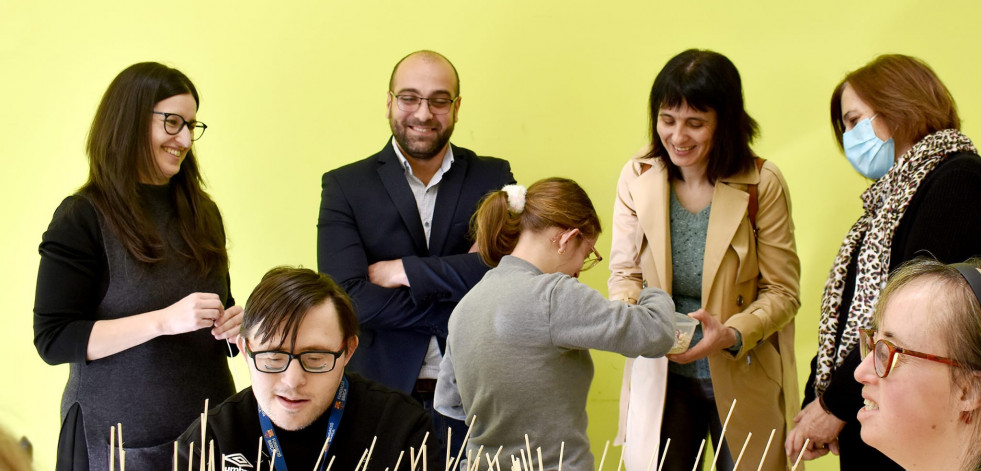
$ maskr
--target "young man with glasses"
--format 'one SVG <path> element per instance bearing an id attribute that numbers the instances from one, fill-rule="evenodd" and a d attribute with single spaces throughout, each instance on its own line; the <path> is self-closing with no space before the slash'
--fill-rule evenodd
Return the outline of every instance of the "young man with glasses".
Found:
<path id="1" fill-rule="evenodd" d="M 430 409 L 442 352 L 448 332 L 448 318 L 456 304 L 488 269 L 475 252 L 473 240 L 469 236 L 469 221 L 481 197 L 515 181 L 506 160 L 478 156 L 474 152 L 448 143 L 461 106 L 459 79 L 454 66 L 443 56 L 433 51 L 418 51 L 403 58 L 393 69 L 387 95 L 387 113 L 392 135 L 381 151 L 369 157 L 323 174 L 323 189 L 318 228 L 318 269 L 336 279 L 354 300 L 363 338 L 358 356 L 351 361 L 350 368 L 394 388 L 412 395 L 433 413 L 438 440 L 444 443 L 447 427 L 453 427 L 454 453 L 466 430 L 464 423 L 449 420 Z"/>
<path id="2" fill-rule="evenodd" d="M 255 458 L 261 449 L 263 463 L 273 462 L 276 469 L 313 469 L 319 459 L 321 471 L 333 459 L 333 469 L 355 469 L 364 453 L 378 437 L 366 469 L 395 469 L 401 451 L 406 451 L 399 469 L 408 469 L 410 447 L 420 451 L 425 435 L 432 431 L 431 421 L 425 410 L 408 396 L 355 374 L 346 373 L 345 368 L 358 346 L 357 321 L 350 300 L 340 287 L 326 275 L 302 268 L 278 267 L 269 271 L 254 290 L 247 303 L 237 343 L 248 365 L 252 385 L 208 411 L 206 438 L 202 442 L 201 419 L 195 421 L 180 438 L 180 451 L 185 461 L 192 446 L 195 460 L 199 460 L 201 450 L 214 441 L 216 464 L 221 469 L 259 469 Z M 439 454 L 427 453 L 430 468 Z"/>

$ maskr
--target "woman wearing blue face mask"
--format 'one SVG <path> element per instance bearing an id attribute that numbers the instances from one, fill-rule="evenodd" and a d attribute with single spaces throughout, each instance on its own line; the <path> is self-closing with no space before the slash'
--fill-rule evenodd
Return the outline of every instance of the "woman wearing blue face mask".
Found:
<path id="1" fill-rule="evenodd" d="M 838 142 L 854 169 L 875 182 L 862 194 L 864 213 L 847 234 L 832 267 L 822 298 L 818 351 L 813 360 L 802 409 L 785 444 L 788 455 L 797 456 L 806 438 L 811 440 L 804 456 L 807 460 L 830 452 L 840 453 L 841 471 L 903 469 L 862 441 L 856 415 L 863 405 L 861 387 L 852 374 L 861 361 L 858 347 L 860 329 L 871 328 L 873 310 L 890 271 L 918 255 L 930 254 L 945 264 L 981 255 L 981 161 L 971 140 L 959 131 L 960 124 L 953 97 L 927 64 L 909 56 L 884 55 L 847 75 L 834 90 L 831 102 L 831 120 Z"/>

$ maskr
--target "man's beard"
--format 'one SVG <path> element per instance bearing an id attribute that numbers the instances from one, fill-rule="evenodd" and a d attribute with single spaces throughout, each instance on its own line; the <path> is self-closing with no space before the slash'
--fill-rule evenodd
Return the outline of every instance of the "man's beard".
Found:
<path id="1" fill-rule="evenodd" d="M 391 130 L 403 153 L 410 157 L 420 160 L 429 160 L 436 156 L 447 144 L 453 131 L 454 123 L 450 122 L 446 128 L 438 130 L 433 139 L 428 139 L 422 140 L 418 139 L 410 140 L 408 136 L 408 129 L 399 122 L 394 119 L 390 119 Z M 410 122 L 409 125 L 414 125 L 414 122 Z"/>

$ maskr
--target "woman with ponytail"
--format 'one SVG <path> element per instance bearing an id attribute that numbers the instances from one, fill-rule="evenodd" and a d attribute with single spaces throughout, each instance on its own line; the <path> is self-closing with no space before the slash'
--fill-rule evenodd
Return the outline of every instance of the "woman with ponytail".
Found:
<path id="1" fill-rule="evenodd" d="M 491 451 L 503 445 L 502 456 L 518 456 L 525 445 L 525 433 L 541 450 L 545 469 L 558 468 L 560 451 L 565 469 L 594 469 L 586 431 L 586 400 L 593 372 L 589 349 L 605 350 L 629 356 L 661 357 L 674 344 L 673 303 L 664 291 L 650 287 L 641 291 L 636 305 L 606 300 L 602 294 L 577 280 L 578 274 L 603 260 L 594 247 L 601 228 L 597 214 L 586 192 L 572 180 L 549 177 L 526 188 L 512 184 L 488 195 L 473 216 L 478 248 L 483 260 L 494 268 L 460 301 L 449 320 L 450 328 L 436 392 L 436 407 L 441 413 L 471 422 L 468 449 L 476 453 L 480 447 Z"/>

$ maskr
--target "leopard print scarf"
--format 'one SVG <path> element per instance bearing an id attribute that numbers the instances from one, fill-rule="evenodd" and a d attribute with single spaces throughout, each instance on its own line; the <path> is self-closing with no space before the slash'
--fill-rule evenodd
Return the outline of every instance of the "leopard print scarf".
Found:
<path id="1" fill-rule="evenodd" d="M 821 396 L 829 384 L 834 369 L 842 364 L 845 358 L 858 343 L 859 329 L 871 327 L 874 306 L 887 280 L 894 232 L 919 185 L 941 161 L 951 154 L 964 151 L 977 152 L 971 140 L 956 129 L 948 129 L 925 136 L 899 159 L 885 176 L 874 183 L 862 195 L 864 213 L 852 227 L 846 236 L 837 255 L 823 292 L 819 330 L 819 346 L 815 388 L 817 396 Z M 835 350 L 835 339 L 840 320 L 840 310 L 848 267 L 855 250 L 859 245 L 855 288 L 841 342 Z"/>

